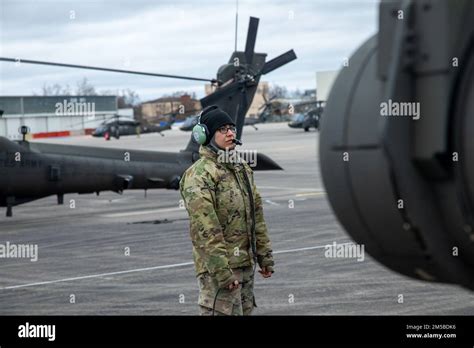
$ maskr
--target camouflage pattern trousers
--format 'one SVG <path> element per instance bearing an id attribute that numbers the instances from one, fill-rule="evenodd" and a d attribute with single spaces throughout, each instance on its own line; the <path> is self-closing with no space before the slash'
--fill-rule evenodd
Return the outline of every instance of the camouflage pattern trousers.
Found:
<path id="1" fill-rule="evenodd" d="M 221 289 L 218 294 L 215 304 L 215 308 L 214 315 L 251 315 L 255 304 L 253 289 L 254 281 L 254 268 L 251 266 L 248 267 L 232 269 L 233 273 L 242 284 L 233 290 L 225 289 Z M 212 316 L 215 297 L 219 289 L 217 281 L 208 272 L 198 275 L 198 282 L 200 291 L 199 296 L 198 303 L 200 307 L 200 315 Z"/>

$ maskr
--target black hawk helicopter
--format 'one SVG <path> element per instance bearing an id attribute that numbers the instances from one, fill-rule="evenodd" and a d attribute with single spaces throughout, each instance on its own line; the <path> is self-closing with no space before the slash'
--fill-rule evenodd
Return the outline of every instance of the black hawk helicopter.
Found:
<path id="1" fill-rule="evenodd" d="M 244 126 L 249 126 L 257 130 L 256 124 L 265 123 L 273 114 L 274 110 L 273 103 L 274 99 L 276 99 L 276 96 L 274 96 L 269 99 L 266 98 L 265 94 L 262 94 L 263 100 L 264 98 L 264 102 L 259 108 L 257 117 L 246 117 L 245 119 Z"/>
<path id="2" fill-rule="evenodd" d="M 157 133 L 164 137 L 164 131 L 171 130 L 173 125 L 176 121 L 178 115 L 182 113 L 177 110 L 173 110 L 173 104 L 171 103 L 172 112 L 160 116 L 168 120 L 159 124 L 155 124 L 148 122 L 140 122 L 134 119 L 127 117 L 122 117 L 118 115 L 115 115 L 103 121 L 101 125 L 94 130 L 91 135 L 95 137 L 104 137 L 105 140 L 109 140 L 113 137 L 118 140 L 121 136 L 136 135 L 151 133 Z M 199 111 L 193 109 L 191 110 L 187 110 L 182 114 L 187 114 Z"/>
<path id="3" fill-rule="evenodd" d="M 370 255 L 389 268 L 407 276 L 425 281 L 458 284 L 474 291 L 474 112 L 474 2 L 470 0 L 446 1 L 425 0 L 381 1 L 379 15 L 379 32 L 360 46 L 350 59 L 350 64 L 342 69 L 332 87 L 322 119 L 319 150 L 322 175 L 330 203 L 342 224 L 357 243 L 363 244 Z M 388 114 L 383 111 L 389 104 L 393 106 Z M 404 108 L 403 112 L 396 111 L 395 107 Z M 398 20 L 401 13 L 405 20 Z"/>
<path id="4" fill-rule="evenodd" d="M 7 207 L 7 216 L 12 216 L 12 207 L 21 204 L 52 195 L 57 195 L 59 204 L 63 203 L 65 193 L 99 193 L 103 191 L 112 191 L 120 193 L 128 189 L 178 189 L 181 175 L 191 164 L 199 158 L 199 146 L 191 137 L 185 149 L 177 153 L 119 149 L 110 149 L 93 147 L 31 143 L 24 139 L 28 128 L 22 127 L 23 141 L 12 141 L 0 136 L 0 206 Z M 202 108 L 211 105 L 217 105 L 232 116 L 237 126 L 237 138 L 241 139 L 245 115 L 256 91 L 260 77 L 296 59 L 295 52 L 291 50 L 271 60 L 266 62 L 266 54 L 254 52 L 259 19 L 251 17 L 244 51 L 234 51 L 228 63 L 219 68 L 216 79 L 208 79 L 77 65 L 27 60 L 19 60 L 26 63 L 86 69 L 211 82 L 217 85 L 217 91 L 200 100 Z M 256 170 L 281 170 L 282 168 L 267 156 L 258 153 Z M 18 59 L 0 57 L 0 61 L 18 62 Z"/>
<path id="5" fill-rule="evenodd" d="M 141 123 L 133 119 L 129 118 L 122 117 L 118 115 L 115 115 L 109 119 L 105 120 L 101 125 L 94 129 L 91 135 L 95 137 L 103 137 L 107 140 L 109 140 L 113 137 L 120 140 L 120 136 L 123 136 L 135 134 L 139 134 L 138 129 L 141 129 Z"/>
<path id="6" fill-rule="evenodd" d="M 295 105 L 295 109 L 302 106 L 304 107 L 306 106 L 308 110 L 293 115 L 293 119 L 287 124 L 291 128 L 295 128 L 304 129 L 305 132 L 309 132 L 310 128 L 315 128 L 315 130 L 319 130 L 321 120 L 324 109 L 322 101 L 312 101 Z"/>

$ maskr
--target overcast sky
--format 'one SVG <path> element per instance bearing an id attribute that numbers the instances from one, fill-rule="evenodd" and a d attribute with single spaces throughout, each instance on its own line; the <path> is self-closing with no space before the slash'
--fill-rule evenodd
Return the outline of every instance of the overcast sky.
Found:
<path id="1" fill-rule="evenodd" d="M 0 56 L 6 57 L 48 61 L 209 78 L 215 78 L 218 67 L 228 62 L 234 48 L 236 0 L 178 0 L 168 1 L 82 0 L 78 1 L 56 0 L 0 0 Z M 315 71 L 339 69 L 345 57 L 350 56 L 359 45 L 377 31 L 378 0 L 299 0 L 295 1 L 261 0 L 239 0 L 238 49 L 244 50 L 249 16 L 260 17 L 256 46 L 256 52 L 267 53 L 270 59 L 290 49 L 295 49 L 298 59 L 263 77 L 262 80 L 285 86 L 290 90 L 316 88 Z M 201 98 L 204 94 L 204 82 L 200 82 L 52 67 L 0 62 L 0 95 L 30 95 L 41 92 L 43 84 L 69 84 L 74 91 L 78 81 L 85 77 L 99 90 L 131 89 L 137 91 L 142 101 L 156 98 L 180 90 L 195 92 Z"/>

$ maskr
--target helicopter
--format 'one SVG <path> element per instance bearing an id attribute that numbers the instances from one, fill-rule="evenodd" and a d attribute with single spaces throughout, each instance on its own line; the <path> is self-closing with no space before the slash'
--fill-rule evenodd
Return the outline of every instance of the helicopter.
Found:
<path id="1" fill-rule="evenodd" d="M 121 136 L 126 136 L 133 135 L 140 136 L 140 134 L 151 133 L 157 133 L 164 137 L 163 131 L 172 130 L 172 126 L 175 122 L 178 115 L 183 114 L 188 114 L 197 110 L 191 110 L 184 112 L 184 110 L 177 110 L 173 108 L 173 103 L 171 103 L 171 112 L 161 115 L 161 118 L 167 120 L 156 124 L 151 123 L 147 120 L 140 121 L 128 116 L 124 116 L 117 114 L 105 118 L 99 126 L 92 130 L 91 135 L 94 137 L 104 137 L 105 140 L 109 141 L 112 137 L 119 140 Z M 79 125 L 83 125 L 92 122 L 98 122 L 94 119 L 90 120 L 87 120 L 80 123 L 70 125 L 71 128 L 75 128 Z"/>
<path id="2" fill-rule="evenodd" d="M 134 135 L 138 135 L 146 133 L 157 133 L 164 137 L 163 131 L 170 130 L 174 121 L 167 122 L 163 125 L 145 125 L 138 121 L 134 119 L 130 118 L 122 118 L 117 115 L 113 118 L 105 121 L 91 133 L 92 136 L 97 137 L 103 137 L 107 140 L 109 140 L 113 137 L 118 140 L 122 136 Z"/>
<path id="3" fill-rule="evenodd" d="M 120 194 L 129 189 L 178 189 L 182 173 L 199 158 L 199 146 L 191 136 L 186 148 L 177 153 L 64 145 L 30 142 L 26 141 L 27 127 L 21 127 L 22 141 L 13 141 L 0 136 L 0 205 L 7 208 L 6 215 L 11 218 L 14 206 L 56 194 L 58 204 L 64 204 L 64 194 L 75 193 L 85 194 L 90 193 L 100 194 L 101 191 L 112 191 Z M 260 77 L 271 72 L 296 59 L 294 51 L 290 50 L 266 62 L 266 54 L 254 52 L 259 21 L 258 17 L 250 17 L 248 32 L 244 51 L 234 51 L 228 63 L 219 68 L 215 79 L 211 79 L 96 67 L 21 59 L 21 63 L 96 70 L 112 72 L 210 82 L 218 87 L 213 93 L 199 100 L 202 108 L 212 105 L 216 105 L 228 113 L 236 123 L 237 139 L 241 139 L 245 115 L 255 94 Z M 254 170 L 282 170 L 280 166 L 267 156 L 259 152 Z M 17 62 L 19 59 L 0 57 L 0 61 Z M 235 65 L 237 59 L 241 64 Z"/>
<path id="4" fill-rule="evenodd" d="M 172 112 L 162 115 L 162 118 L 166 118 L 167 120 L 159 124 L 151 124 L 148 122 L 140 122 L 129 117 L 123 117 L 116 115 L 106 120 L 92 132 L 92 136 L 97 137 L 103 137 L 107 140 L 109 140 L 113 137 L 118 140 L 120 136 L 137 135 L 149 133 L 157 133 L 164 137 L 163 131 L 172 130 L 172 125 L 175 123 L 176 119 L 180 112 L 173 110 Z M 190 110 L 185 113 L 197 111 L 198 110 Z"/>
<path id="5" fill-rule="evenodd" d="M 474 291 L 474 164 L 472 160 L 474 149 L 474 48 L 474 6 L 471 0 L 447 1 L 396 1 L 381 1 L 379 8 L 379 31 L 362 44 L 349 59 L 350 64 L 342 68 L 331 89 L 321 124 L 319 154 L 322 177 L 329 201 L 338 219 L 356 243 L 361 244 L 374 259 L 389 268 L 408 277 L 424 281 L 459 285 Z M 381 110 L 388 104 L 402 106 L 408 104 L 422 106 L 419 113 L 407 111 L 388 115 Z M 399 13 L 404 13 L 404 21 L 397 18 Z"/>
<path id="6" fill-rule="evenodd" d="M 294 114 L 292 120 L 287 124 L 291 128 L 297 128 L 304 129 L 305 133 L 309 131 L 312 126 L 315 130 L 319 130 L 320 123 L 324 109 L 322 100 L 321 101 L 313 102 L 304 103 L 297 105 L 310 105 L 310 109 L 308 111 Z"/>
<path id="7" fill-rule="evenodd" d="M 150 124 L 138 121 L 133 118 L 116 114 L 104 119 L 102 123 L 98 127 L 94 128 L 90 134 L 94 137 L 102 137 L 107 141 L 111 140 L 112 137 L 119 140 L 121 136 L 138 135 L 145 133 L 157 133 L 164 137 L 163 132 L 171 129 L 172 124 L 174 123 L 174 119 L 171 119 L 163 124 L 157 125 Z M 80 122 L 81 125 L 91 122 L 97 122 L 94 120 L 88 120 L 90 121 Z M 72 123 L 71 128 L 75 127 L 76 125 Z"/>
<path id="8" fill-rule="evenodd" d="M 276 96 L 272 96 L 269 100 L 265 95 L 266 94 L 262 94 L 263 100 L 264 98 L 264 102 L 259 108 L 257 117 L 246 117 L 245 119 L 244 126 L 250 126 L 254 128 L 255 130 L 259 130 L 258 129 L 255 125 L 261 123 L 265 123 L 274 113 L 274 107 L 273 102 L 276 98 Z"/>

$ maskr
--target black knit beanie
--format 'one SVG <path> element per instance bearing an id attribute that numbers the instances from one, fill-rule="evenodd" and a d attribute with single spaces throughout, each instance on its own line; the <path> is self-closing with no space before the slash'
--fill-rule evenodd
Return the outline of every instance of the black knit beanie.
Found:
<path id="1" fill-rule="evenodd" d="M 235 126 L 235 124 L 231 117 L 224 111 L 220 108 L 216 108 L 204 113 L 201 117 L 201 123 L 207 126 L 209 133 L 209 137 L 204 145 L 208 145 L 217 130 L 221 127 L 225 125 L 231 125 Z"/>

